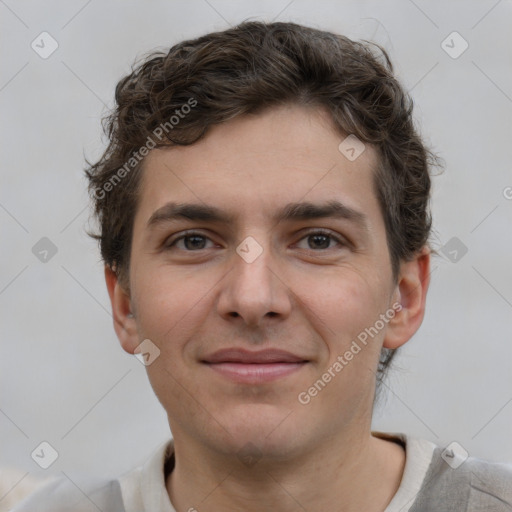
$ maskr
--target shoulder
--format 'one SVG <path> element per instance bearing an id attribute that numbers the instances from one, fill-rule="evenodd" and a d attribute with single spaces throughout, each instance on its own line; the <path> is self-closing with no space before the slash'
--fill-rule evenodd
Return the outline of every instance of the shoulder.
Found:
<path id="1" fill-rule="evenodd" d="M 43 486 L 17 505 L 11 512 L 82 512 L 95 512 L 99 510 L 107 512 L 132 512 L 164 510 L 173 511 L 165 486 L 165 470 L 167 463 L 173 463 L 173 442 L 168 440 L 158 448 L 144 465 L 135 468 L 125 473 L 116 479 L 102 479 L 87 477 L 72 479 L 65 475 Z"/>
<path id="2" fill-rule="evenodd" d="M 125 512 L 120 486 L 118 480 L 106 480 L 90 479 L 78 482 L 73 482 L 68 478 L 60 477 L 43 486 L 14 507 L 11 512 L 68 512 L 72 510 L 76 512 L 96 512 L 102 510 L 113 512 Z"/>
<path id="3" fill-rule="evenodd" d="M 468 479 L 468 483 L 474 496 L 478 496 L 480 500 L 485 500 L 490 504 L 498 502 L 508 505 L 507 510 L 512 510 L 512 464 L 495 463 L 477 458 L 470 458 L 464 463 L 468 465 L 465 469 Z"/>
<path id="4" fill-rule="evenodd" d="M 457 449 L 436 447 L 427 473 L 413 506 L 410 512 L 421 512 L 425 510 L 459 510 L 470 511 L 482 510 L 499 512 L 512 511 L 512 465 L 492 462 L 474 457 L 468 457 L 460 450 L 457 454 Z"/>

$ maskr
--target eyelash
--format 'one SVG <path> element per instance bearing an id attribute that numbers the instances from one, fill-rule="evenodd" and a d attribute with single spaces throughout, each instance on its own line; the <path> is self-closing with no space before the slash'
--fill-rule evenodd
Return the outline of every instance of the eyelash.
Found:
<path id="1" fill-rule="evenodd" d="M 346 246 L 349 244 L 341 238 L 335 235 L 331 231 L 321 229 L 317 229 L 312 231 L 305 233 L 300 240 L 307 238 L 314 235 L 319 235 L 327 237 L 337 242 L 341 246 Z M 188 231 L 183 234 L 171 242 L 165 244 L 165 249 L 171 249 L 181 240 L 195 236 L 210 240 L 207 236 L 199 232 L 192 231 Z M 307 249 L 315 252 L 326 251 L 333 248 L 331 247 L 327 249 Z M 194 250 L 180 249 L 186 252 L 198 252 L 206 249 L 202 249 Z"/>

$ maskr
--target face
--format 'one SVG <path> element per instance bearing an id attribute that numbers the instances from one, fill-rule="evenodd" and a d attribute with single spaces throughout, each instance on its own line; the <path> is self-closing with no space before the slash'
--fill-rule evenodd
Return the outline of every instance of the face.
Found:
<path id="1" fill-rule="evenodd" d="M 138 210 L 135 217 L 130 267 L 130 294 L 125 291 L 112 273 L 107 270 L 107 282 L 114 309 L 115 327 L 123 347 L 132 354 L 142 340 L 149 339 L 161 353 L 147 368 L 150 383 L 167 412 L 174 440 L 187 439 L 221 453 L 236 453 L 250 443 L 269 456 L 300 452 L 336 435 L 354 436 L 369 429 L 379 354 L 383 345 L 394 349 L 409 339 L 421 322 L 428 279 L 428 253 L 402 265 L 398 281 L 393 279 L 384 223 L 373 186 L 374 151 L 368 146 L 354 162 L 348 159 L 337 149 L 344 137 L 336 132 L 325 112 L 291 105 L 239 118 L 213 128 L 207 137 L 190 146 L 153 150 L 145 160 Z"/>

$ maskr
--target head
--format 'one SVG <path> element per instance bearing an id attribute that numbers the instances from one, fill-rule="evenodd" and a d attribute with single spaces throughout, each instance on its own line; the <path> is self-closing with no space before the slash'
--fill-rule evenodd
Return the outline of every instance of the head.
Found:
<path id="1" fill-rule="evenodd" d="M 180 43 L 165 52 L 152 53 L 116 86 L 116 108 L 106 121 L 110 144 L 101 159 L 86 169 L 100 229 L 98 236 L 114 313 L 115 328 L 123 347 L 131 354 L 146 337 L 161 351 L 147 372 L 157 395 L 167 411 L 174 434 L 195 413 L 197 436 L 206 423 L 217 425 L 208 436 L 228 436 L 236 446 L 277 424 L 290 411 L 305 417 L 324 415 L 338 404 L 342 413 L 333 428 L 368 419 L 376 388 L 397 349 L 412 336 L 422 322 L 429 271 L 429 168 L 436 159 L 417 135 L 412 118 L 412 102 L 393 75 L 392 64 L 382 47 L 290 23 L 248 22 L 227 30 Z M 249 350 L 272 348 L 289 351 L 307 361 L 294 373 L 273 383 L 238 385 L 212 371 L 208 363 L 215 351 L 236 346 Z M 204 206 L 203 210 L 182 208 L 178 216 L 175 206 L 187 203 Z M 203 409 L 213 396 L 219 399 L 209 416 Z M 329 215 L 317 211 L 319 206 L 331 206 Z M 309 243 L 313 240 L 327 242 L 327 248 Z M 289 431 L 283 423 L 280 433 L 288 439 Z M 193 234 L 187 239 L 177 240 L 187 230 Z M 345 152 L 356 141 L 355 151 Z"/>

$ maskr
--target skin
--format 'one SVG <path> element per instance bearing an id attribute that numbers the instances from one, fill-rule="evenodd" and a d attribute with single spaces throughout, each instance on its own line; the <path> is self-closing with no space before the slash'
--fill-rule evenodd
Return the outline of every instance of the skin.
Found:
<path id="1" fill-rule="evenodd" d="M 374 150 L 370 146 L 352 163 L 337 148 L 344 137 L 338 133 L 324 110 L 290 105 L 235 119 L 212 129 L 206 137 L 194 145 L 153 150 L 145 160 L 138 208 L 135 216 L 128 290 L 108 267 L 104 272 L 113 308 L 114 325 L 123 349 L 133 354 L 143 339 L 149 339 L 160 349 L 160 355 L 147 369 L 152 387 L 167 413 L 175 444 L 176 466 L 165 484 L 176 511 L 253 511 L 270 510 L 381 511 L 390 502 L 400 483 L 406 456 L 400 445 L 371 434 L 371 422 L 377 364 L 381 347 L 396 348 L 407 342 L 422 323 L 429 280 L 430 252 L 425 248 L 410 261 L 402 262 L 397 280 L 393 279 L 384 222 L 373 187 Z M 309 361 L 300 370 L 272 382 L 256 384 L 233 383 L 200 361 L 216 350 L 237 346 L 253 351 L 269 348 L 285 349 Z M 359 335 L 397 302 L 402 307 L 377 335 L 305 406 L 296 398 L 318 380 Z M 321 204 L 334 198 L 364 215 L 366 228 L 348 219 L 326 218 L 274 222 L 271 216 L 287 203 L 305 201 Z M 147 225 L 153 213 L 170 201 L 191 202 L 216 206 L 236 216 L 230 224 L 183 220 Z M 254 238 L 264 251 L 251 263 L 247 263 L 235 250 L 248 235 Z M 203 238 L 172 243 L 188 229 Z M 310 236 L 318 229 L 328 230 L 337 239 Z M 238 455 L 250 452 L 258 462 L 248 466 Z"/>

